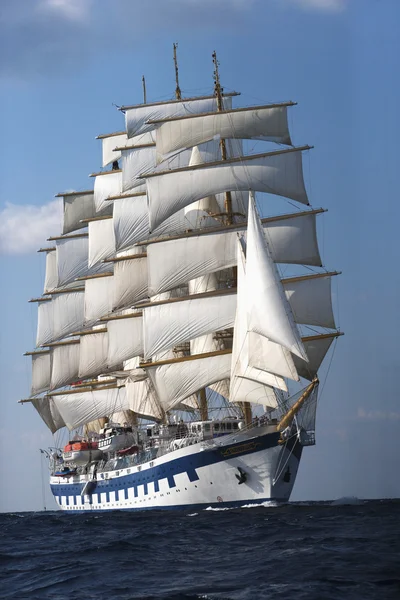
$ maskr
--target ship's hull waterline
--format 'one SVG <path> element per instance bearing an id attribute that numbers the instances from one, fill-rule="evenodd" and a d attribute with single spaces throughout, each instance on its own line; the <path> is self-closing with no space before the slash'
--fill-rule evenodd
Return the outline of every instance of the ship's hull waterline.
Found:
<path id="1" fill-rule="evenodd" d="M 258 504 L 268 501 L 284 502 L 289 500 L 295 480 L 302 452 L 302 445 L 296 435 L 283 444 L 279 432 L 263 433 L 255 436 L 240 434 L 232 440 L 210 446 L 202 442 L 177 450 L 143 464 L 100 473 L 93 480 L 93 475 L 75 475 L 69 478 L 53 476 L 50 483 L 53 494 L 61 510 L 78 511 L 130 510 L 204 508 L 211 506 L 242 506 L 248 504 Z"/>

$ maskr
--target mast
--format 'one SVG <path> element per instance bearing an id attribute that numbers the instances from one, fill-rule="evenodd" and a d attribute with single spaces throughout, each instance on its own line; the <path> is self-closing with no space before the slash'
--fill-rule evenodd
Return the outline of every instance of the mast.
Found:
<path id="1" fill-rule="evenodd" d="M 223 95 L 223 88 L 221 87 L 219 73 L 219 63 L 217 59 L 216 50 L 212 54 L 212 58 L 214 66 L 214 89 L 217 101 L 217 108 L 218 112 L 224 112 L 222 93 Z M 224 195 L 225 223 L 228 226 L 233 224 L 232 199 L 231 192 L 227 191 Z M 252 420 L 252 410 L 249 401 L 240 403 L 243 413 L 246 426 L 250 425 Z M 221 138 L 220 143 L 222 161 L 226 161 L 228 157 L 227 155 L 226 142 L 224 138 Z M 233 266 L 233 286 L 237 288 L 237 268 Z"/>
<path id="2" fill-rule="evenodd" d="M 143 92 L 143 101 L 145 105 L 147 103 L 147 99 L 146 86 L 145 76 L 143 74 L 142 78 Z"/>
<path id="3" fill-rule="evenodd" d="M 181 90 L 179 84 L 178 61 L 177 63 L 177 48 L 178 44 L 174 42 L 173 47 L 173 57 L 175 70 L 176 86 L 175 92 L 175 96 L 177 100 L 181 100 Z"/>
<path id="4" fill-rule="evenodd" d="M 214 66 L 214 90 L 217 101 L 217 108 L 218 112 L 224 112 L 222 93 L 223 95 L 223 88 L 221 87 L 219 75 L 219 63 L 217 59 L 216 51 L 214 51 L 212 55 Z M 232 207 L 232 203 L 231 192 L 225 192 L 225 199 L 224 206 L 226 215 L 226 224 L 230 226 L 233 222 Z M 221 153 L 222 160 L 227 160 L 226 140 L 222 138 L 220 141 Z"/>

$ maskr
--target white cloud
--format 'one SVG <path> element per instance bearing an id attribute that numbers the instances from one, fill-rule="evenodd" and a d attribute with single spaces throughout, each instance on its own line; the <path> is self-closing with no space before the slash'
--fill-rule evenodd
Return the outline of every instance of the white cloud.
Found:
<path id="1" fill-rule="evenodd" d="M 36 8 L 41 11 L 46 12 L 72 20 L 77 20 L 79 21 L 85 19 L 89 12 L 93 0 L 41 0 Z"/>
<path id="2" fill-rule="evenodd" d="M 329 12 L 338 12 L 343 10 L 346 8 L 347 0 L 287 0 L 291 3 L 297 5 L 301 8 L 308 10 L 315 10 Z"/>
<path id="3" fill-rule="evenodd" d="M 362 408 L 358 408 L 357 414 L 357 418 L 361 420 L 368 420 L 372 421 L 383 420 L 397 421 L 400 420 L 400 413 L 394 411 L 366 410 Z"/>
<path id="4" fill-rule="evenodd" d="M 45 243 L 46 239 L 51 235 L 55 235 L 60 232 L 62 223 L 62 201 L 58 199 L 41 206 L 29 205 L 18 205 L 10 203 L 6 203 L 5 207 L 0 210 L 0 254 L 21 254 L 34 252 Z"/>

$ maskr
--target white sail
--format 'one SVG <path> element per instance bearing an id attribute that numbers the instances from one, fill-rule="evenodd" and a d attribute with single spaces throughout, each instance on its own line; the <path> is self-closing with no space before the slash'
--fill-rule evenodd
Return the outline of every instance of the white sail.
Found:
<path id="1" fill-rule="evenodd" d="M 126 196 L 128 197 L 114 201 L 114 215 L 113 219 L 116 242 L 116 249 L 119 251 L 130 247 L 134 244 L 151 238 L 175 233 L 182 233 L 197 226 L 206 227 L 218 226 L 221 224 L 217 220 L 210 217 L 204 212 L 200 218 L 197 214 L 194 221 L 191 213 L 184 210 L 179 211 L 162 223 L 157 229 L 151 232 L 150 229 L 147 198 L 146 194 L 138 196 Z"/>
<path id="2" fill-rule="evenodd" d="M 109 219 L 99 220 L 89 222 L 88 230 L 89 234 L 88 257 L 88 267 L 90 268 L 94 267 L 106 259 L 113 257 L 116 251 L 113 218 Z"/>
<path id="3" fill-rule="evenodd" d="M 108 338 L 108 347 L 107 364 L 109 368 L 113 368 L 125 361 L 137 356 L 143 356 L 143 321 L 142 316 L 138 316 L 133 313 L 131 317 L 117 319 L 113 319 L 107 322 Z"/>
<path id="4" fill-rule="evenodd" d="M 158 175 L 153 175 L 147 178 L 147 190 L 149 202 L 150 223 L 151 229 L 158 227 L 161 223 L 178 210 L 194 202 L 210 195 L 232 190 L 251 190 L 269 193 L 289 198 L 304 204 L 309 204 L 303 180 L 302 161 L 301 151 L 297 150 L 279 154 L 267 154 L 241 157 L 237 160 L 233 159 L 203 166 L 196 166 L 173 172 L 165 172 Z"/>
<path id="5" fill-rule="evenodd" d="M 32 370 L 31 393 L 32 396 L 39 394 L 49 389 L 50 385 L 51 363 L 51 356 L 49 350 L 32 354 Z"/>
<path id="6" fill-rule="evenodd" d="M 260 107 L 240 108 L 214 114 L 177 118 L 161 123 L 157 130 L 157 154 L 164 155 L 183 148 L 189 148 L 213 139 L 216 135 L 224 139 L 229 138 L 248 139 L 252 138 L 284 144 L 291 144 L 288 126 L 286 106 L 279 106 L 271 107 Z"/>
<path id="7" fill-rule="evenodd" d="M 82 335 L 80 339 L 79 370 L 79 377 L 86 378 L 96 377 L 107 370 L 108 340 L 108 336 L 107 332 L 98 332 L 98 334 L 94 328 L 93 333 Z"/>
<path id="8" fill-rule="evenodd" d="M 284 289 L 292 310 L 295 322 L 298 323 L 331 328 L 335 328 L 335 324 L 332 306 L 331 289 L 331 277 L 327 276 L 311 279 L 307 279 L 294 281 L 286 280 L 284 283 Z"/>
<path id="9" fill-rule="evenodd" d="M 98 264 L 89 269 L 88 263 L 89 241 L 87 236 L 79 237 L 74 237 L 70 236 L 56 241 L 57 266 L 58 274 L 58 287 L 64 287 L 73 282 L 78 278 L 97 273 L 101 273 L 108 269 L 107 265 Z"/>
<path id="10" fill-rule="evenodd" d="M 193 278 L 237 265 L 236 247 L 238 234 L 244 230 L 239 230 L 210 233 L 151 244 L 147 246 L 149 278 L 149 294 L 153 295 L 181 285 Z M 273 260 L 278 263 L 314 265 L 321 266 L 321 260 L 318 249 L 316 234 L 316 213 L 288 218 L 284 218 L 265 223 L 263 229 L 267 238 Z"/>
<path id="11" fill-rule="evenodd" d="M 86 280 L 85 285 L 85 299 L 84 304 L 85 324 L 92 324 L 102 317 L 108 315 L 112 310 L 114 288 L 113 275 L 108 275 Z"/>
<path id="12" fill-rule="evenodd" d="M 318 370 L 324 359 L 335 337 L 335 336 L 326 338 L 321 336 L 319 339 L 316 335 L 316 339 L 308 341 L 304 341 L 304 346 L 308 359 L 308 363 L 295 356 L 293 357 L 296 368 L 299 375 L 304 378 L 311 381 L 317 374 Z"/>
<path id="13" fill-rule="evenodd" d="M 69 292 L 55 295 L 51 300 L 38 303 L 38 324 L 36 345 L 41 346 L 60 339 L 78 330 L 83 326 L 84 320 L 84 292 L 74 292 Z"/>
<path id="14" fill-rule="evenodd" d="M 46 252 L 46 271 L 44 289 L 44 293 L 48 293 L 56 289 L 58 285 L 58 278 L 57 261 L 56 250 Z"/>
<path id="15" fill-rule="evenodd" d="M 150 104 L 145 104 L 125 109 L 125 116 L 126 130 L 129 138 L 154 130 L 155 124 L 145 123 L 150 120 L 163 119 L 174 116 L 180 116 L 214 111 L 217 107 L 215 96 L 208 98 L 202 98 L 191 100 L 175 101 Z M 231 97 L 224 97 L 224 108 L 231 108 Z"/>
<path id="16" fill-rule="evenodd" d="M 52 364 L 50 388 L 53 390 L 72 383 L 78 380 L 79 376 L 79 363 L 80 343 L 60 343 L 59 345 L 55 346 L 51 349 L 52 359 Z"/>
<path id="17" fill-rule="evenodd" d="M 80 426 L 113 413 L 129 409 L 130 407 L 125 390 L 124 388 L 113 388 L 109 389 L 100 389 L 88 392 L 79 392 L 72 394 L 58 395 L 52 397 L 57 408 L 68 429 L 72 430 Z"/>
<path id="18" fill-rule="evenodd" d="M 118 161 L 121 157 L 121 151 L 115 150 L 116 147 L 121 147 L 127 144 L 128 139 L 127 134 L 124 132 L 117 134 L 111 134 L 108 136 L 101 136 L 102 144 L 102 167 L 105 167 L 115 161 Z"/>
<path id="19" fill-rule="evenodd" d="M 130 407 L 135 413 L 145 418 L 158 420 L 162 420 L 164 416 L 163 412 L 154 391 L 153 387 L 148 379 L 141 381 L 134 381 L 129 376 L 125 383 L 126 392 Z"/>
<path id="20" fill-rule="evenodd" d="M 95 177 L 94 188 L 94 200 L 96 211 L 97 213 L 107 207 L 111 203 L 107 200 L 111 196 L 115 196 L 121 194 L 122 190 L 122 172 L 118 171 L 108 171 Z"/>
<path id="21" fill-rule="evenodd" d="M 105 167 L 115 161 L 119 161 L 121 157 L 121 148 L 135 144 L 140 145 L 152 143 L 155 141 L 155 137 L 154 133 L 148 133 L 141 135 L 129 140 L 125 131 L 119 133 L 114 133 L 107 135 L 98 136 L 98 139 L 102 139 L 102 166 Z"/>
<path id="22" fill-rule="evenodd" d="M 152 144 L 130 148 L 122 151 L 122 159 L 121 166 L 123 174 L 122 175 L 122 192 L 125 192 L 143 184 L 144 180 L 138 177 L 140 174 L 152 171 L 156 166 L 156 150 L 155 145 L 153 142 Z"/>
<path id="23" fill-rule="evenodd" d="M 231 387 L 230 394 L 230 401 L 241 402 L 248 402 L 258 404 L 263 406 L 267 409 L 275 409 L 278 405 L 276 396 L 273 387 L 264 385 L 258 381 L 258 376 L 254 375 L 255 379 L 253 380 L 240 377 L 235 377 L 234 381 Z"/>
<path id="24" fill-rule="evenodd" d="M 113 282 L 114 280 L 112 306 L 113 309 L 130 307 L 140 300 L 148 297 L 147 268 L 147 259 L 144 255 L 144 257 L 121 260 L 114 263 L 114 273 Z M 138 253 L 143 253 L 143 249 L 139 247 L 135 249 Z"/>
<path id="25" fill-rule="evenodd" d="M 294 322 L 293 316 L 282 286 L 277 269 L 271 257 L 259 218 L 256 212 L 254 200 L 250 193 L 249 205 L 246 253 L 246 271 L 247 307 L 248 330 L 265 337 L 270 341 L 280 345 L 301 358 L 307 359 L 301 340 L 299 332 Z"/>
<path id="26" fill-rule="evenodd" d="M 248 387 L 241 379 L 252 380 L 264 385 L 271 386 L 287 391 L 287 387 L 283 377 L 299 380 L 289 352 L 284 348 L 255 333 L 249 332 L 249 314 L 248 309 L 251 302 L 252 291 L 248 284 L 244 255 L 242 247 L 242 242 L 238 239 L 237 244 L 238 259 L 237 280 L 238 290 L 237 305 L 232 352 L 230 398 L 231 402 L 247 401 L 240 395 L 248 391 Z"/>
<path id="27" fill-rule="evenodd" d="M 159 400 L 164 410 L 168 411 L 185 399 L 202 388 L 221 380 L 229 378 L 230 374 L 231 354 L 224 354 L 210 357 L 202 357 L 181 362 L 177 362 L 145 367 L 156 391 Z"/>
<path id="28" fill-rule="evenodd" d="M 149 358 L 157 353 L 198 337 L 204 334 L 213 332 L 233 326 L 236 304 L 236 295 L 229 294 L 225 295 L 188 299 L 177 302 L 159 303 L 143 308 L 145 358 Z"/>
<path id="29" fill-rule="evenodd" d="M 47 397 L 32 399 L 32 404 L 35 408 L 39 414 L 46 425 L 50 430 L 53 434 L 58 430 L 64 427 L 65 423 L 59 411 L 52 398 L 45 396 Z"/>
<path id="30" fill-rule="evenodd" d="M 86 227 L 86 223 L 81 223 L 81 220 L 89 219 L 96 216 L 96 210 L 93 191 L 81 192 L 59 194 L 57 195 L 63 197 L 64 214 L 63 225 L 63 234 L 67 234 Z M 101 210 L 101 214 L 112 215 L 112 203 L 110 203 Z"/>

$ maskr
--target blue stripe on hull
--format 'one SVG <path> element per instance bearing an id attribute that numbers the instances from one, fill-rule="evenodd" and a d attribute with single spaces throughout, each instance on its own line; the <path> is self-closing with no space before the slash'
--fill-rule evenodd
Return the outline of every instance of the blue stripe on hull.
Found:
<path id="1" fill-rule="evenodd" d="M 124 491 L 124 496 L 127 500 L 128 489 L 133 487 L 135 499 L 138 497 L 138 488 L 141 484 L 144 488 L 144 495 L 148 495 L 148 484 L 153 483 L 155 492 L 159 492 L 159 480 L 164 479 L 168 480 L 169 490 L 176 487 L 174 476 L 179 474 L 186 473 L 191 483 L 200 479 L 196 469 L 214 464 L 277 446 L 280 436 L 279 432 L 274 432 L 209 450 L 200 451 L 186 456 L 171 460 L 163 464 L 140 471 L 107 480 L 97 480 L 95 487 L 91 490 L 92 494 L 106 493 L 106 503 L 110 503 L 110 492 L 115 491 L 117 499 L 122 497 L 122 491 Z M 73 496 L 73 505 L 78 505 L 77 497 L 81 497 L 81 493 L 85 483 L 70 483 L 68 484 L 52 484 L 51 488 L 53 495 L 61 500 L 62 496 L 66 497 L 67 506 L 69 503 L 69 497 Z M 294 455 L 301 453 L 301 445 L 294 440 L 292 445 Z M 258 502 L 270 500 L 267 498 Z M 175 508 L 182 509 L 182 505 Z M 163 509 L 170 507 L 159 507 Z"/>

